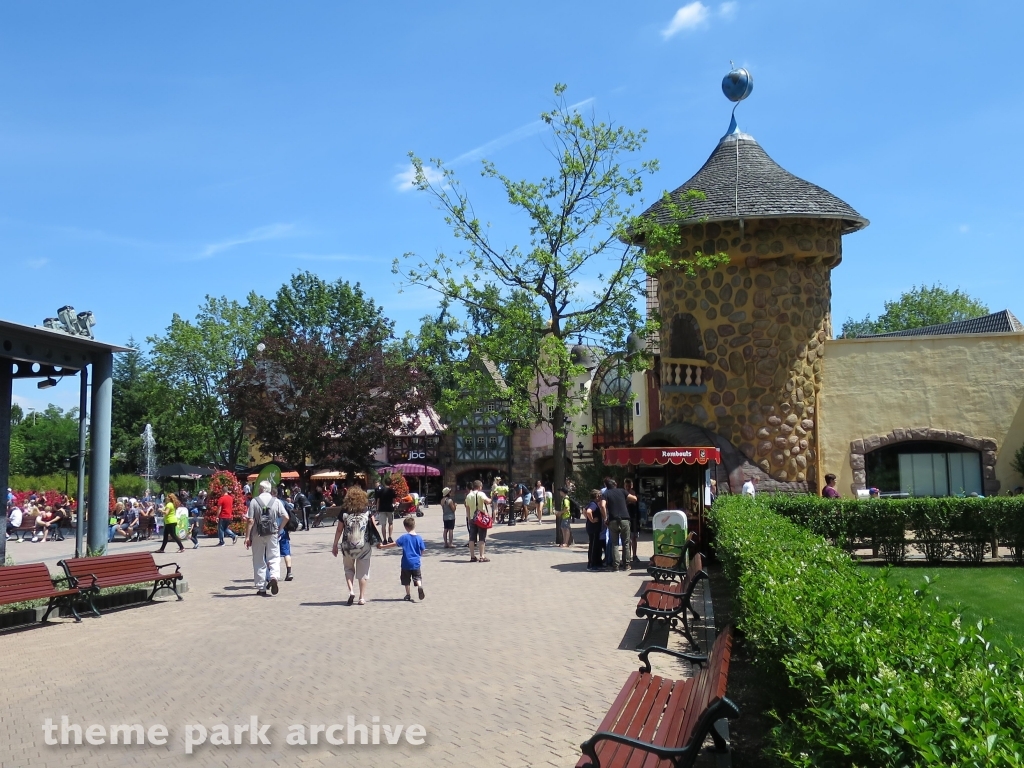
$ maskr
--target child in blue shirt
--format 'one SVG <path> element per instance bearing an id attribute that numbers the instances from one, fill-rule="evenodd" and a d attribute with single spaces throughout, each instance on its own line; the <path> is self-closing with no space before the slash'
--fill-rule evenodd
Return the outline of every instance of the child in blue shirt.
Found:
<path id="1" fill-rule="evenodd" d="M 418 589 L 418 596 L 420 600 L 425 599 L 425 593 L 422 585 L 421 562 L 421 555 L 426 547 L 423 538 L 415 533 L 416 516 L 408 516 L 404 519 L 403 524 L 407 532 L 392 543 L 378 544 L 376 548 L 381 549 L 396 547 L 402 548 L 401 573 L 401 582 L 406 591 L 405 601 L 414 602 L 411 595 L 411 584 L 415 583 Z"/>

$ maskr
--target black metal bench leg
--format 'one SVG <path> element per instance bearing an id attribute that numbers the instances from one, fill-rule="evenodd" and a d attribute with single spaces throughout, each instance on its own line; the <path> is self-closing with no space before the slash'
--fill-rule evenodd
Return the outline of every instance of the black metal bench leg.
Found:
<path id="1" fill-rule="evenodd" d="M 89 597 L 88 597 L 90 609 L 97 618 L 103 617 L 96 607 L 94 603 L 93 595 L 90 593 Z"/>
<path id="2" fill-rule="evenodd" d="M 715 750 L 721 753 L 728 752 L 729 748 L 725 739 L 720 731 L 718 726 L 723 721 L 717 721 L 709 728 L 714 745 Z"/>
<path id="3" fill-rule="evenodd" d="M 47 622 L 50 614 L 59 604 L 59 600 L 57 603 L 54 598 L 50 598 L 48 601 L 47 609 L 42 618 L 41 623 Z"/>

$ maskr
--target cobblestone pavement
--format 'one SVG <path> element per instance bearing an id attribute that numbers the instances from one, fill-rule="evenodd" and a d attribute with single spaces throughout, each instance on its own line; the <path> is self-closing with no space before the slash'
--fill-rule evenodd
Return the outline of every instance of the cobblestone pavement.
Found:
<path id="1" fill-rule="evenodd" d="M 203 539 L 199 550 L 157 556 L 157 562 L 178 561 L 191 587 L 183 602 L 171 600 L 113 611 L 77 624 L 67 620 L 0 635 L 4 671 L 0 691 L 0 766 L 264 766 L 394 765 L 399 759 L 411 766 L 572 766 L 579 756 L 579 743 L 591 734 L 637 660 L 631 649 L 643 630 L 633 611 L 643 573 L 586 573 L 585 547 L 555 548 L 552 523 L 495 528 L 489 538 L 490 563 L 469 563 L 464 529 L 457 531 L 457 549 L 443 550 L 437 506 L 418 522 L 429 548 L 423 559 L 426 600 L 409 605 L 399 582 L 399 551 L 374 552 L 367 605 L 347 607 L 341 560 L 330 556 L 333 528 L 293 534 L 295 581 L 282 584 L 277 598 L 257 598 L 252 585 L 251 561 L 242 543 L 216 548 L 216 540 Z M 357 724 L 420 724 L 427 730 L 424 745 L 339 745 L 287 745 L 288 725 L 348 723 L 350 715 Z M 59 725 L 61 715 L 80 725 L 165 724 L 170 732 L 167 745 L 45 746 L 42 725 L 47 716 Z M 193 755 L 185 755 L 185 725 L 246 724 L 256 715 L 271 745 L 197 746 Z M 10 546 L 19 563 L 41 558 L 53 562 L 74 550 L 72 542 Z M 675 677 L 686 673 L 685 666 L 666 659 L 658 669 Z M 143 544 L 113 544 L 112 552 L 156 547 Z M 577 541 L 586 541 L 582 525 L 574 527 Z M 641 542 L 641 557 L 650 554 L 650 542 Z"/>

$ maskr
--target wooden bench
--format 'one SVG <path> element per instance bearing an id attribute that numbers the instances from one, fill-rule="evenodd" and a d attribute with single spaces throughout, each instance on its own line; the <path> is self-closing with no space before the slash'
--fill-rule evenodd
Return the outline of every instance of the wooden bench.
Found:
<path id="1" fill-rule="evenodd" d="M 669 765 L 679 768 L 692 766 L 700 752 L 706 737 L 711 734 L 717 752 L 728 752 L 727 740 L 715 726 L 719 720 L 739 717 L 739 709 L 726 696 L 726 690 L 732 640 L 732 627 L 728 627 L 717 637 L 709 657 L 670 651 L 660 647 L 650 647 L 639 655 L 644 666 L 630 675 L 595 734 L 580 746 L 583 754 L 576 768 L 616 768 Z M 684 680 L 672 680 L 652 674 L 648 655 L 653 652 L 664 653 L 703 667 L 695 677 Z"/>
<path id="2" fill-rule="evenodd" d="M 69 558 L 58 563 L 69 577 L 77 580 L 79 584 L 89 583 L 81 591 L 87 596 L 91 609 L 96 616 L 101 616 L 93 601 L 99 590 L 104 588 L 152 582 L 154 588 L 147 599 L 152 601 L 160 588 L 171 588 L 179 601 L 183 599 L 178 591 L 178 581 L 183 578 L 177 563 L 156 565 L 151 553 L 142 552 L 82 558 Z M 174 573 L 162 573 L 159 569 L 174 565 Z"/>
<path id="3" fill-rule="evenodd" d="M 69 589 L 57 589 L 45 563 L 31 563 L 31 564 L 8 566 L 0 568 L 0 604 L 4 605 L 31 600 L 48 599 L 47 609 L 42 619 L 45 623 L 53 610 L 66 605 L 71 611 L 76 621 L 81 621 L 75 605 L 75 600 L 81 593 L 74 578 L 68 578 Z"/>
<path id="4" fill-rule="evenodd" d="M 30 534 L 34 538 L 36 531 L 36 518 L 24 514 L 21 524 L 16 528 L 11 529 L 15 541 L 20 541 L 24 542 Z"/>
<path id="5" fill-rule="evenodd" d="M 702 618 L 692 606 L 692 597 L 697 584 L 709 576 L 703 567 L 703 559 L 701 553 L 696 553 L 690 560 L 688 568 L 682 575 L 681 580 L 667 583 L 654 580 L 643 583 L 641 596 L 636 609 L 637 618 L 647 618 L 648 624 L 637 650 L 641 650 L 651 645 L 667 647 L 670 627 L 678 629 L 678 619 L 682 618 L 683 625 L 681 631 L 694 649 L 699 651 L 700 647 L 692 633 L 689 622 L 689 614 L 696 620 Z"/>
<path id="6" fill-rule="evenodd" d="M 696 533 L 691 531 L 683 545 L 661 544 L 659 548 L 669 551 L 653 555 L 650 560 L 647 569 L 653 580 L 661 582 L 670 582 L 680 578 L 687 570 L 687 556 L 691 557 L 697 552 Z"/>

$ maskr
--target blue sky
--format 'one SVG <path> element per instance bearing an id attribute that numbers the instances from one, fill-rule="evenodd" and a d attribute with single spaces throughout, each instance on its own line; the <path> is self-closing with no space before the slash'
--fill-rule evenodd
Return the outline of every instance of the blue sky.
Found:
<path id="1" fill-rule="evenodd" d="M 513 177 L 537 178 L 550 167 L 536 115 L 550 106 L 553 83 L 568 83 L 570 101 L 586 100 L 599 117 L 650 131 L 645 157 L 660 159 L 662 171 L 648 181 L 648 200 L 684 182 L 701 166 L 728 125 L 730 107 L 719 88 L 731 60 L 752 70 L 756 89 L 738 111 L 738 121 L 783 167 L 838 194 L 873 223 L 844 241 L 844 261 L 833 274 L 833 320 L 879 314 L 883 303 L 916 283 L 939 281 L 1023 316 L 1019 258 L 1024 226 L 1020 130 L 1024 110 L 1016 56 L 1024 9 L 1019 3 L 754 1 L 534 2 L 511 3 L 73 3 L 4 3 L 0 8 L 0 318 L 35 324 L 66 303 L 96 312 L 96 336 L 117 343 L 161 332 L 174 312 L 191 317 L 206 293 L 241 298 L 251 289 L 270 294 L 298 268 L 360 282 L 405 331 L 435 304 L 423 291 L 399 293 L 390 262 L 409 250 L 428 255 L 452 245 L 440 215 L 422 195 L 401 188 L 407 152 L 453 160 L 501 242 L 523 242 L 522 223 L 476 172 L 484 155 Z M 30 383 L 15 390 L 25 406 L 75 405 L 77 384 L 68 381 L 42 396 Z"/>

